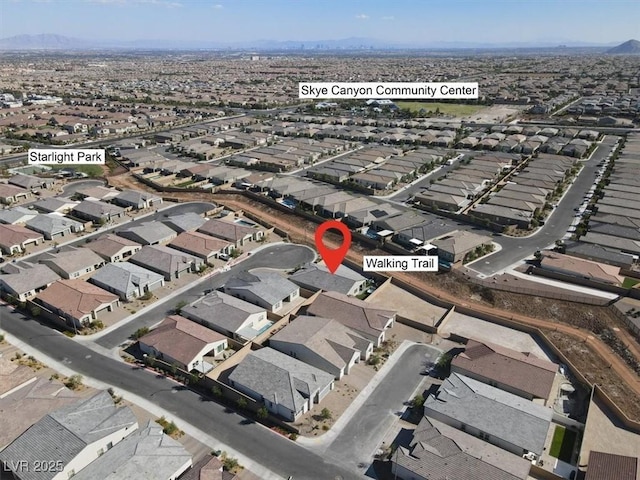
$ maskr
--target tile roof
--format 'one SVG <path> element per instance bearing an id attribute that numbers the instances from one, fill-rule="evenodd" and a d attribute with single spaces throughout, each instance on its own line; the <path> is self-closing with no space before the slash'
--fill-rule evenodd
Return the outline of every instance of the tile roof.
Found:
<path id="1" fill-rule="evenodd" d="M 197 319 L 205 323 L 219 326 L 221 329 L 232 332 L 237 332 L 247 320 L 250 315 L 262 313 L 266 313 L 265 309 L 245 301 L 219 291 L 214 291 L 180 310 L 186 317 Z"/>
<path id="2" fill-rule="evenodd" d="M 26 431 L 0 453 L 0 461 L 7 463 L 21 461 L 27 461 L 30 465 L 47 461 L 55 462 L 60 461 L 66 465 L 75 458 L 89 445 L 123 429 L 134 427 L 138 424 L 133 413 L 128 407 L 117 408 L 108 392 L 102 391 L 91 397 L 86 398 L 48 414 Z M 50 480 L 58 472 L 31 469 L 20 471 L 20 480 Z"/>
<path id="3" fill-rule="evenodd" d="M 113 234 L 107 234 L 81 246 L 91 250 L 104 257 L 110 258 L 120 252 L 123 248 L 132 247 L 142 247 L 142 245 L 132 240 Z"/>
<path id="4" fill-rule="evenodd" d="M 176 231 L 172 229 L 160 222 L 148 222 L 116 232 L 118 235 L 143 244 L 143 245 L 150 244 L 161 243 L 169 240 L 173 238 L 177 235 Z"/>
<path id="5" fill-rule="evenodd" d="M 56 266 L 62 271 L 69 274 L 98 265 L 102 265 L 105 261 L 98 255 L 91 250 L 75 247 L 66 246 L 54 253 L 43 253 L 39 258 L 39 262 L 44 264 Z"/>
<path id="6" fill-rule="evenodd" d="M 197 230 L 208 220 L 194 212 L 186 212 L 188 213 L 170 216 L 162 222 L 178 232 L 192 231 Z"/>
<path id="7" fill-rule="evenodd" d="M 309 288 L 313 290 L 318 290 L 333 291 L 345 294 L 348 294 L 356 284 L 366 281 L 366 278 L 354 271 L 343 265 L 340 265 L 334 274 L 330 273 L 324 264 L 308 264 L 289 276 L 290 281 L 304 288 Z"/>
<path id="8" fill-rule="evenodd" d="M 28 268 L 19 268 L 19 272 L 0 275 L 0 283 L 15 293 L 20 294 L 32 291 L 46 286 L 60 279 L 59 275 L 45 265 L 39 264 L 33 264 Z"/>
<path id="9" fill-rule="evenodd" d="M 38 212 L 29 209 L 25 207 L 17 206 L 17 207 L 6 209 L 0 210 L 0 223 L 9 224 L 22 223 L 36 216 Z"/>
<path id="10" fill-rule="evenodd" d="M 586 474 L 584 480 L 636 480 L 639 468 L 638 464 L 639 462 L 638 458 L 611 454 L 595 451 L 591 451 L 589 455 L 589 461 Z"/>
<path id="11" fill-rule="evenodd" d="M 385 328 L 391 319 L 395 319 L 396 312 L 391 310 L 387 310 L 376 308 L 361 300 L 353 298 L 337 292 L 322 292 L 309 307 L 307 311 L 311 315 L 334 319 L 346 326 L 358 332 L 371 335 L 378 337 Z"/>
<path id="12" fill-rule="evenodd" d="M 489 343 L 482 343 L 469 339 L 464 352 L 455 357 L 452 363 L 452 367 L 458 367 L 464 370 L 509 386 L 528 393 L 538 398 L 547 399 L 550 393 L 558 366 L 552 363 L 534 356 Z"/>
<path id="13" fill-rule="evenodd" d="M 191 465 L 191 455 L 182 444 L 163 433 L 161 426 L 150 420 L 146 427 L 133 433 L 117 444 L 75 475 L 75 480 L 95 480 L 156 479 L 161 480 L 175 478 Z"/>
<path id="14" fill-rule="evenodd" d="M 270 338 L 270 342 L 281 342 L 298 344 L 306 346 L 309 350 L 339 369 L 344 368 L 351 360 L 355 352 L 364 352 L 372 343 L 335 320 L 310 316 L 300 316 Z"/>
<path id="15" fill-rule="evenodd" d="M 91 277 L 90 282 L 94 283 L 99 286 L 108 286 L 117 292 L 127 297 L 131 297 L 134 293 L 144 289 L 144 287 L 164 280 L 164 276 L 128 262 L 117 262 L 115 263 L 109 263 L 102 267 Z"/>
<path id="16" fill-rule="evenodd" d="M 283 406 L 293 412 L 299 412 L 303 407 L 305 400 L 334 381 L 334 376 L 266 346 L 259 350 L 250 352 L 234 370 L 229 376 L 229 380 L 246 387 L 272 402 Z"/>
<path id="17" fill-rule="evenodd" d="M 42 234 L 33 231 L 24 227 L 17 225 L 10 225 L 0 224 L 0 245 L 8 247 L 19 245 L 26 241 L 37 239 L 44 241 Z"/>
<path id="18" fill-rule="evenodd" d="M 217 332 L 179 315 L 173 315 L 164 319 L 161 324 L 150 332 L 139 339 L 140 342 L 155 348 L 158 351 L 169 356 L 185 365 L 193 361 L 195 356 L 201 352 L 207 345 L 216 343 L 226 341 L 226 337 Z"/>
<path id="19" fill-rule="evenodd" d="M 258 229 L 237 224 L 238 223 L 229 222 L 217 219 L 210 219 L 197 230 L 202 233 L 234 242 L 234 243 L 250 235 L 254 235 Z"/>
<path id="20" fill-rule="evenodd" d="M 222 462 L 217 458 L 213 456 L 206 456 L 193 466 L 190 470 L 180 477 L 180 480 L 234 480 L 238 477 L 230 472 L 224 470 Z"/>
<path id="21" fill-rule="evenodd" d="M 202 263 L 200 259 L 175 249 L 166 246 L 156 245 L 146 245 L 129 259 L 131 262 L 165 275 L 166 276 L 171 276 L 178 272 L 190 269 L 192 264 L 199 265 Z"/>
<path id="22" fill-rule="evenodd" d="M 176 238 L 169 243 L 169 246 L 177 249 L 186 251 L 199 256 L 208 257 L 232 245 L 228 241 L 220 239 L 198 232 L 184 232 L 179 234 Z"/>
<path id="23" fill-rule="evenodd" d="M 425 402 L 425 413 L 428 417 L 431 411 L 484 432 L 494 438 L 501 439 L 518 447 L 540 455 L 545 442 L 553 412 L 550 408 L 543 407 L 530 401 L 457 373 L 452 373 L 443 383 L 436 394 L 428 397 Z"/>
<path id="24" fill-rule="evenodd" d="M 106 304 L 110 304 L 118 300 L 117 296 L 83 280 L 76 279 L 74 280 L 60 280 L 52 284 L 45 290 L 39 293 L 36 298 L 50 305 L 55 307 L 75 319 L 79 319 Z"/>
<path id="25" fill-rule="evenodd" d="M 286 298 L 293 293 L 299 290 L 299 287 L 279 274 L 274 272 L 256 272 L 254 273 L 244 272 L 239 274 L 227 281 L 224 287 L 226 292 L 228 290 L 234 293 L 240 293 L 244 291 L 248 291 L 252 293 L 269 304 L 274 305 Z"/>
<path id="26" fill-rule="evenodd" d="M 118 206 L 99 201 L 91 200 L 84 200 L 73 208 L 73 212 L 78 212 L 95 218 L 99 218 L 114 215 L 120 215 L 126 210 Z"/>
<path id="27" fill-rule="evenodd" d="M 38 232 L 49 235 L 54 235 L 62 232 L 71 231 L 79 231 L 83 229 L 83 224 L 73 220 L 57 214 L 40 214 L 26 221 L 25 225 L 29 228 Z"/>

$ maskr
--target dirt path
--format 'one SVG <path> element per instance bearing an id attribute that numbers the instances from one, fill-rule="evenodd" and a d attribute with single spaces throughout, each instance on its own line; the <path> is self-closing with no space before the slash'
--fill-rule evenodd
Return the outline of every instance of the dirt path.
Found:
<path id="1" fill-rule="evenodd" d="M 600 358 L 599 362 L 582 362 L 581 356 L 568 346 L 571 342 L 557 341 L 558 347 L 566 354 L 577 367 L 581 365 L 588 371 L 580 371 L 591 383 L 599 383 L 629 417 L 640 420 L 640 409 L 637 397 L 640 397 L 640 379 L 619 356 L 607 345 L 589 330 L 564 323 L 536 318 L 516 312 L 487 305 L 474 301 L 468 292 L 452 293 L 437 287 L 426 279 L 417 278 L 415 274 L 397 273 L 394 276 L 413 285 L 429 295 L 451 304 L 471 308 L 478 312 L 494 315 L 549 332 L 551 339 L 559 339 L 560 334 L 568 337 L 581 346 L 583 354 L 596 355 Z M 288 233 L 292 241 L 313 246 L 313 237 L 317 225 L 293 214 L 280 211 L 242 196 L 230 194 L 213 194 L 173 193 L 162 195 L 180 201 L 206 200 L 221 204 L 236 210 L 243 210 L 265 220 Z M 110 183 L 115 186 L 147 190 L 151 189 L 140 184 L 127 174 L 110 178 Z M 354 243 L 347 256 L 351 261 L 362 264 L 362 254 L 384 255 L 385 251 L 366 249 Z M 614 332 L 625 343 L 636 358 L 640 360 L 640 347 L 633 337 L 621 328 Z M 331 248 L 337 248 L 341 242 L 341 236 L 328 231 L 324 238 L 324 243 Z"/>

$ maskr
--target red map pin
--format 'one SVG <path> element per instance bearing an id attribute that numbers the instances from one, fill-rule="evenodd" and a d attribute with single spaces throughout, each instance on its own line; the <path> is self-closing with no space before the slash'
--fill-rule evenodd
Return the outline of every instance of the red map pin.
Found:
<path id="1" fill-rule="evenodd" d="M 336 220 L 333 220 L 322 223 L 317 229 L 315 235 L 315 241 L 317 249 L 321 255 L 327 267 L 333 275 L 342 262 L 348 250 L 349 250 L 352 238 L 350 229 L 342 222 Z M 327 230 L 338 230 L 342 235 L 343 241 L 340 247 L 336 249 L 328 249 L 323 243 L 323 236 Z"/>

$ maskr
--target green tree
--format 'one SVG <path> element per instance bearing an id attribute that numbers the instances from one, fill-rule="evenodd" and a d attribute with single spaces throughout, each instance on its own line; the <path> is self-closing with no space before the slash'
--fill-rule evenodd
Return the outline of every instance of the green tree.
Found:
<path id="1" fill-rule="evenodd" d="M 247 401 L 245 398 L 241 397 L 239 397 L 236 402 L 237 406 L 241 409 L 245 409 L 247 406 Z"/>
<path id="2" fill-rule="evenodd" d="M 424 396 L 422 394 L 418 394 L 412 399 L 411 404 L 412 408 L 416 409 L 420 409 L 424 406 L 425 400 Z"/>
<path id="3" fill-rule="evenodd" d="M 131 337 L 136 340 L 140 338 L 149 333 L 150 329 L 148 327 L 144 326 L 139 328 L 133 333 Z"/>
<path id="4" fill-rule="evenodd" d="M 214 385 L 211 389 L 211 393 L 216 397 L 222 397 L 223 393 L 221 387 L 217 385 Z"/>
<path id="5" fill-rule="evenodd" d="M 174 309 L 177 314 L 179 314 L 180 313 L 182 308 L 184 308 L 187 304 L 188 303 L 184 300 L 180 300 L 176 305 Z"/>
<path id="6" fill-rule="evenodd" d="M 320 414 L 320 417 L 324 420 L 328 420 L 332 419 L 332 413 L 327 407 L 323 408 Z"/>

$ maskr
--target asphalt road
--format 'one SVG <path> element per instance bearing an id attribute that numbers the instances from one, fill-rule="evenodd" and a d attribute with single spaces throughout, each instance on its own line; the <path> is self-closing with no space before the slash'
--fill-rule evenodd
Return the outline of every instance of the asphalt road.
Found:
<path id="1" fill-rule="evenodd" d="M 342 480 L 364 478 L 359 474 L 338 464 L 338 460 L 329 455 L 320 456 L 259 425 L 252 423 L 242 416 L 173 382 L 148 371 L 102 355 L 52 329 L 5 306 L 0 306 L 0 327 L 44 354 L 64 364 L 80 374 L 103 382 L 125 391 L 147 398 L 160 407 L 175 415 L 178 422 L 182 420 L 212 435 L 225 444 L 285 478 L 292 476 L 297 480 Z M 300 260 L 306 261 L 311 258 L 311 251 L 302 246 L 280 245 L 263 250 L 241 264 L 243 269 L 267 266 L 283 268 L 297 265 Z"/>
<path id="2" fill-rule="evenodd" d="M 398 419 L 398 413 L 404 409 L 404 403 L 411 399 L 415 390 L 424 378 L 421 374 L 425 369 L 426 362 L 435 363 L 441 351 L 429 345 L 417 344 L 408 348 L 369 397 L 327 449 L 325 456 L 336 460 L 353 469 L 367 469 L 371 463 L 373 454 L 383 440 L 386 433 Z"/>
<path id="3" fill-rule="evenodd" d="M 518 238 L 503 236 L 498 237 L 494 240 L 501 245 L 502 249 L 494 254 L 469 266 L 474 270 L 486 276 L 490 276 L 525 258 L 532 256 L 537 249 L 541 249 L 553 244 L 557 240 L 563 238 L 575 217 L 574 208 L 581 204 L 585 195 L 594 184 L 599 167 L 598 163 L 607 157 L 612 150 L 618 138 L 614 136 L 606 136 L 588 161 L 584 162 L 584 166 L 575 181 L 546 222 L 535 235 L 525 238 Z"/>
<path id="4" fill-rule="evenodd" d="M 287 244 L 282 244 L 269 247 L 256 253 L 234 266 L 228 271 L 212 276 L 209 281 L 196 285 L 182 294 L 178 297 L 158 306 L 139 316 L 133 321 L 97 339 L 95 343 L 103 347 L 111 349 L 125 342 L 139 328 L 145 326 L 150 327 L 156 324 L 169 314 L 179 301 L 190 303 L 203 295 L 204 290 L 215 289 L 223 285 L 231 277 L 241 272 L 257 268 L 264 268 L 289 269 L 314 260 L 314 253 L 308 248 L 303 246 Z"/>
<path id="5" fill-rule="evenodd" d="M 161 221 L 170 215 L 174 215 L 192 212 L 201 214 L 210 210 L 215 207 L 212 203 L 204 202 L 191 202 L 187 203 L 180 203 L 159 212 L 137 219 L 102 230 L 94 236 L 97 236 L 128 228 L 152 221 Z M 80 246 L 85 244 L 88 238 L 86 235 L 64 246 Z M 41 254 L 37 254 L 24 259 L 36 264 Z M 75 188 L 83 188 L 88 185 L 84 185 L 80 187 Z"/>

